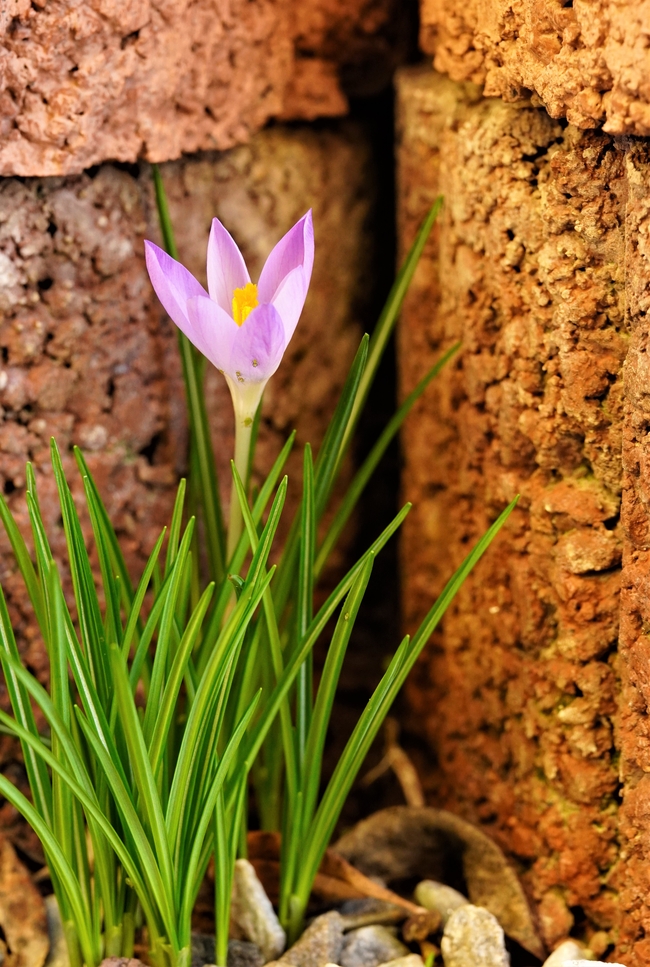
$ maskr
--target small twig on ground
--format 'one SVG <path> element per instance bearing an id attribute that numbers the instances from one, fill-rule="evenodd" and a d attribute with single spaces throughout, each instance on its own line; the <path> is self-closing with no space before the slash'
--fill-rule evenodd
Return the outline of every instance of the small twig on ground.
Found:
<path id="1" fill-rule="evenodd" d="M 425 806 L 425 800 L 420 780 L 415 766 L 403 748 L 398 744 L 399 730 L 399 724 L 395 718 L 387 718 L 385 725 L 385 753 L 380 762 L 363 777 L 361 784 L 366 787 L 370 785 L 391 768 L 401 787 L 406 803 L 410 806 Z"/>

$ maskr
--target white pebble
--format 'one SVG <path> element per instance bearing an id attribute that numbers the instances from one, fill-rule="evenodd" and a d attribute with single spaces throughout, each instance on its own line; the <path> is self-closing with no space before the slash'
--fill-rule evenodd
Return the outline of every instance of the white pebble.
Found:
<path id="1" fill-rule="evenodd" d="M 243 858 L 235 862 L 233 885 L 231 915 L 233 921 L 240 929 L 246 938 L 256 944 L 262 952 L 266 962 L 274 960 L 282 953 L 286 945 L 286 935 L 279 921 L 271 903 L 251 863 Z"/>
<path id="2" fill-rule="evenodd" d="M 468 904 L 460 907 L 451 914 L 444 929 L 441 947 L 445 967 L 510 967 L 510 958 L 505 946 L 504 932 L 496 918 L 488 910 Z"/>
<path id="3" fill-rule="evenodd" d="M 543 967 L 563 967 L 568 961 L 581 962 L 579 961 L 589 960 L 590 952 L 582 944 L 575 940 L 570 939 L 559 944 L 545 961 Z"/>
<path id="4" fill-rule="evenodd" d="M 416 886 L 414 893 L 414 898 L 419 905 L 429 910 L 439 912 L 444 927 L 452 913 L 457 909 L 470 903 L 466 897 L 451 887 L 433 880 L 423 880 Z"/>
<path id="5" fill-rule="evenodd" d="M 564 967 L 625 967 L 625 965 L 614 963 L 608 963 L 584 959 L 580 959 L 566 960 L 564 963 Z"/>

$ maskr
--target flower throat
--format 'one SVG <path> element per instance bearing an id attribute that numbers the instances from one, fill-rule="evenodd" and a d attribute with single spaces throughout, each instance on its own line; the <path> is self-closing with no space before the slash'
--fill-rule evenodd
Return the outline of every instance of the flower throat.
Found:
<path id="1" fill-rule="evenodd" d="M 237 325 L 241 326 L 245 321 L 254 308 L 258 307 L 257 285 L 252 283 L 247 283 L 243 288 L 235 288 L 232 301 L 233 318 Z"/>

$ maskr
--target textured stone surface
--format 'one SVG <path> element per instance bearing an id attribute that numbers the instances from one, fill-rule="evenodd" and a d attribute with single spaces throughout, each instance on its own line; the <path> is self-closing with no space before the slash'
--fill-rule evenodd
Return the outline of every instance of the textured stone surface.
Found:
<path id="1" fill-rule="evenodd" d="M 2 930 L 2 945 L 3 961 L 10 967 L 43 967 L 49 950 L 48 924 L 45 903 L 31 877 L 29 870 L 20 861 L 13 847 L 5 837 L 0 837 L 0 926 Z"/>
<path id="2" fill-rule="evenodd" d="M 506 0 L 487 3 L 482 0 L 469 0 L 461 5 L 451 0 L 421 0 L 421 42 L 423 49 L 434 55 L 434 67 L 459 81 L 468 80 L 484 86 L 484 94 L 510 100 L 535 95 L 553 117 L 565 117 L 579 128 L 594 128 L 604 123 L 604 130 L 614 134 L 650 135 L 650 3 L 646 0 L 578 0 L 566 3 L 561 0 L 527 0 L 514 4 Z"/>
<path id="3" fill-rule="evenodd" d="M 403 957 L 397 958 L 395 960 L 389 961 L 379 967 L 424 967 L 424 962 L 421 956 L 416 954 L 410 954 Z"/>
<path id="4" fill-rule="evenodd" d="M 431 880 L 422 880 L 417 886 L 414 892 L 414 898 L 417 903 L 429 910 L 434 910 L 440 913 L 443 927 L 453 912 L 460 907 L 465 905 L 469 902 L 465 896 L 448 885 Z"/>
<path id="5" fill-rule="evenodd" d="M 648 725 L 650 666 L 648 631 L 650 627 L 650 598 L 648 580 L 650 564 L 650 476 L 648 470 L 648 429 L 650 418 L 650 386 L 648 368 L 648 349 L 650 342 L 650 184 L 650 155 L 644 145 L 639 144 L 625 158 L 628 189 L 627 221 L 629 232 L 625 248 L 625 259 L 629 283 L 627 289 L 630 342 L 625 378 L 626 420 L 623 436 L 623 494 L 621 518 L 625 536 L 621 599 L 620 660 L 621 684 L 619 738 L 621 754 L 621 775 L 625 791 L 621 816 L 622 851 L 620 868 L 614 884 L 620 890 L 621 906 L 624 913 L 620 960 L 627 964 L 650 964 L 650 899 L 648 889 L 648 872 L 650 868 L 650 840 L 647 835 L 650 812 L 650 731 Z"/>
<path id="6" fill-rule="evenodd" d="M 129 0 L 10 0 L 0 7 L 0 175 L 56 175 L 74 173 L 104 161 L 167 160 L 200 150 L 222 150 L 246 141 L 272 117 L 294 120 L 346 114 L 347 101 L 339 82 L 339 71 L 349 74 L 353 91 L 355 77 L 365 77 L 371 89 L 386 83 L 407 42 L 402 24 L 404 12 L 397 0 L 318 0 L 306 4 L 293 0 Z"/>
<path id="7" fill-rule="evenodd" d="M 405 497 L 415 502 L 404 535 L 405 612 L 410 630 L 468 549 L 516 492 L 522 496 L 509 524 L 456 599 L 409 687 L 414 726 L 424 729 L 437 759 L 426 780 L 434 802 L 483 824 L 517 861 L 549 948 L 572 932 L 586 941 L 597 931 L 597 956 L 618 939 L 617 953 L 627 965 L 650 963 L 648 889 L 650 791 L 647 720 L 649 495 L 645 469 L 650 405 L 646 354 L 650 277 L 647 144 L 561 126 L 541 110 L 482 98 L 479 90 L 419 69 L 402 72 L 399 84 L 401 244 L 407 246 L 435 193 L 447 197 L 442 223 L 419 268 L 402 320 L 400 343 L 402 389 L 408 390 L 448 343 L 462 338 L 464 350 L 426 395 L 404 432 Z M 619 605 L 623 613 L 619 653 Z"/>
<path id="8" fill-rule="evenodd" d="M 343 948 L 344 939 L 342 918 L 338 912 L 334 910 L 318 916 L 313 920 L 296 943 L 285 952 L 280 960 L 272 963 L 282 965 L 292 965 L 292 967 L 322 967 L 330 963 L 339 965 L 341 952 Z"/>
<path id="9" fill-rule="evenodd" d="M 404 957 L 409 954 L 409 950 L 395 935 L 395 929 L 391 929 L 381 925 L 368 925 L 351 931 L 346 934 L 344 946 L 339 958 L 340 967 L 377 967 L 381 964 Z"/>
<path id="10" fill-rule="evenodd" d="M 259 947 L 254 943 L 239 939 L 229 939 L 227 954 L 227 967 L 263 967 L 266 960 Z M 215 940 L 214 933 L 207 934 L 192 932 L 192 950 L 191 967 L 214 967 L 215 959 Z"/>
<path id="11" fill-rule="evenodd" d="M 510 959 L 505 947 L 504 933 L 496 918 L 485 909 L 468 904 L 454 911 L 445 926 L 441 943 L 441 949 L 446 967 L 509 967 Z"/>
<path id="12" fill-rule="evenodd" d="M 564 962 L 565 967 L 607 967 L 606 963 L 601 961 L 594 961 L 590 960 L 580 959 L 578 960 L 568 960 Z M 626 967 L 624 965 L 608 962 L 609 967 Z"/>
<path id="13" fill-rule="evenodd" d="M 245 939 L 254 942 L 262 952 L 265 962 L 276 959 L 284 951 L 286 944 L 286 934 L 280 923 L 271 903 L 251 863 L 245 859 L 238 859 L 235 863 L 231 912 L 232 925 L 242 934 Z"/>
<path id="14" fill-rule="evenodd" d="M 227 963 L 227 967 L 263 967 L 265 959 L 259 948 L 254 943 L 238 940 L 229 940 L 228 944 Z"/>
<path id="15" fill-rule="evenodd" d="M 61 179 L 0 181 L 0 485 L 25 532 L 28 525 L 24 502 L 25 460 L 33 461 L 43 510 L 55 553 L 63 559 L 64 541 L 49 460 L 49 437 L 55 435 L 72 474 L 71 444 L 83 447 L 132 567 L 140 567 L 172 509 L 176 480 L 186 469 L 186 422 L 175 326 L 165 318 L 149 284 L 144 265 L 142 237 L 157 237 L 148 168 L 138 177 L 106 165 L 95 173 Z M 208 228 L 212 214 L 219 213 L 240 243 L 255 277 L 269 248 L 309 206 L 313 206 L 317 250 L 312 284 L 301 322 L 278 373 L 270 383 L 259 443 L 259 469 L 268 468 L 294 425 L 300 441 L 319 442 L 360 336 L 357 312 L 362 308 L 371 242 L 365 227 L 373 193 L 367 141 L 359 128 L 346 126 L 338 130 L 272 129 L 233 151 L 163 166 L 183 260 L 203 279 Z M 46 656 L 3 532 L 0 536 L 0 576 L 25 661 L 43 679 L 47 672 Z M 227 467 L 232 444 L 232 411 L 226 384 L 215 371 L 208 376 L 209 412 L 224 493 L 227 497 Z M 0 762 L 14 781 L 25 783 L 10 739 L 0 738 Z M 30 855 L 39 856 L 39 847 L 23 823 L 15 825 L 16 843 Z M 13 825 L 17 815 L 6 803 L 0 810 L 0 829 Z M 297 448 L 288 471 L 294 478 L 302 460 Z M 75 495 L 80 496 L 80 480 L 73 475 Z"/>
<path id="16" fill-rule="evenodd" d="M 581 960 L 585 962 L 586 955 L 590 952 L 583 945 L 573 940 L 566 940 L 559 944 L 558 946 L 544 962 L 543 967 L 562 967 L 569 961 Z"/>

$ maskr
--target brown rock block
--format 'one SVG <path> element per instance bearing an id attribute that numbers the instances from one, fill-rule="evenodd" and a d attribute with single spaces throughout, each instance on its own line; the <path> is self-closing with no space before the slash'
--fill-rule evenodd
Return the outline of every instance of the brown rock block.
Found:
<path id="1" fill-rule="evenodd" d="M 488 4 L 475 0 L 460 5 L 451 0 L 421 0 L 421 43 L 424 50 L 434 56 L 434 67 L 458 81 L 468 80 L 483 86 L 485 95 L 502 97 L 507 101 L 531 97 L 544 105 L 553 118 L 564 117 L 581 129 L 600 127 L 612 134 L 650 135 L 650 39 L 648 28 L 650 5 L 647 0 L 578 0 L 566 4 L 560 0 L 528 0 L 514 5 L 503 0 Z"/>
<path id="2" fill-rule="evenodd" d="M 140 157 L 159 162 L 201 150 L 222 150 L 247 141 L 272 117 L 294 120 L 346 114 L 348 104 L 339 84 L 339 71 L 358 71 L 361 64 L 374 87 L 386 83 L 407 42 L 400 35 L 403 13 L 397 0 L 357 0 L 352 4 L 331 0 L 303 3 L 298 0 L 236 0 L 228 5 L 211 0 L 58 0 L 12 0 L 0 9 L 0 175 L 61 175 L 75 173 L 107 160 L 133 162 Z"/>
<path id="3" fill-rule="evenodd" d="M 416 505 L 405 525 L 402 549 L 405 615 L 411 631 L 470 547 L 515 493 L 522 497 L 505 530 L 463 587 L 409 685 L 411 719 L 428 739 L 437 763 L 425 779 L 432 802 L 483 824 L 516 861 L 550 947 L 572 931 L 578 935 L 622 942 L 616 956 L 628 965 L 650 963 L 640 944 L 650 920 L 645 879 L 637 874 L 649 857 L 650 843 L 638 833 L 647 804 L 644 773 L 650 772 L 650 680 L 648 550 L 650 546 L 650 498 L 645 471 L 650 400 L 646 355 L 650 275 L 649 220 L 650 157 L 646 145 L 561 126 L 541 110 L 481 97 L 478 89 L 419 68 L 400 72 L 398 85 L 400 241 L 405 249 L 437 192 L 445 195 L 444 214 L 420 265 L 403 314 L 399 339 L 402 391 L 407 393 L 449 343 L 462 340 L 461 353 L 426 393 L 404 430 L 404 496 Z"/>
<path id="4" fill-rule="evenodd" d="M 139 568 L 170 516 L 178 477 L 186 471 L 186 418 L 176 328 L 164 314 L 149 284 L 144 263 L 143 238 L 158 236 L 148 165 L 138 177 L 106 165 L 94 173 L 64 179 L 0 180 L 0 270 L 7 282 L 0 287 L 0 486 L 26 535 L 29 530 L 24 497 L 26 460 L 34 464 L 43 512 L 55 555 L 64 558 L 64 539 L 49 456 L 49 437 L 56 436 L 78 499 L 83 492 L 70 452 L 73 442 L 82 446 L 132 568 Z M 240 243 L 254 277 L 271 247 L 308 207 L 313 206 L 317 256 L 305 311 L 281 367 L 268 386 L 258 449 L 258 473 L 269 468 L 290 430 L 297 426 L 299 442 L 319 443 L 361 335 L 357 314 L 364 306 L 364 281 L 372 247 L 366 224 L 374 196 L 369 146 L 362 130 L 345 122 L 338 130 L 274 129 L 256 136 L 248 146 L 163 166 L 182 259 L 203 280 L 209 223 L 218 213 Z M 0 536 L 0 577 L 25 661 L 43 679 L 47 677 L 47 658 L 3 530 Z M 233 429 L 231 401 L 222 377 L 208 373 L 209 411 L 223 492 L 227 498 Z M 6 766 L 16 751 L 6 737 L 0 737 L 0 764 Z M 6 803 L 0 810 L 0 828 L 10 827 L 17 817 Z M 20 847 L 30 854 L 39 848 L 19 826 Z M 296 454 L 288 470 L 294 477 L 302 460 Z M 11 777 L 24 784 L 19 767 Z M 285 514 L 290 515 L 296 499 L 291 497 Z"/>

